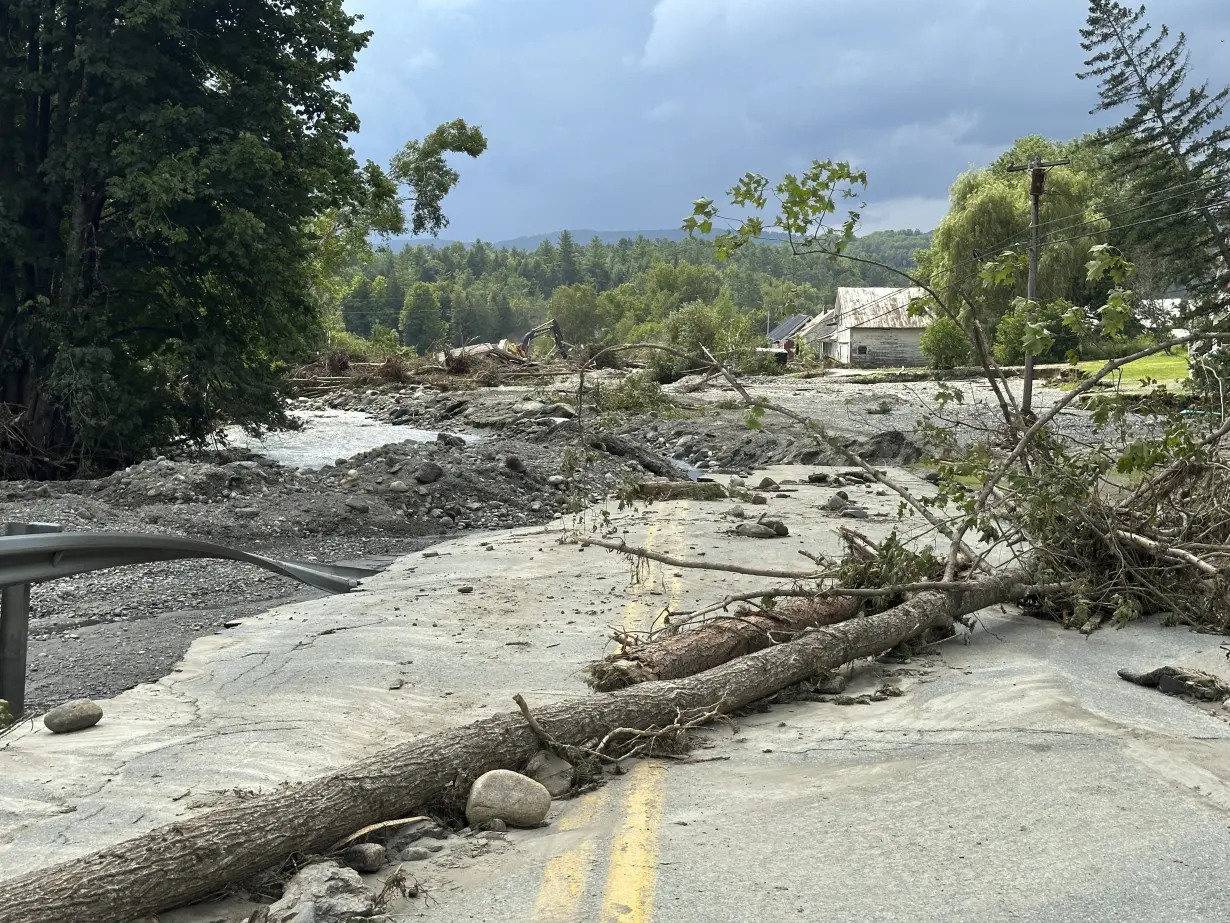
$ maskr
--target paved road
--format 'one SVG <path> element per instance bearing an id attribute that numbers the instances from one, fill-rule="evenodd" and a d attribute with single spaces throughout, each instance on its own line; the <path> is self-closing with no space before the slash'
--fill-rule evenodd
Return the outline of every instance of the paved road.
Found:
<path id="1" fill-rule="evenodd" d="M 954 642 L 905 667 L 878 666 L 855 678 L 868 690 L 893 677 L 907 695 L 868 706 L 788 704 L 711 731 L 688 763 L 642 764 L 594 793 L 557 805 L 548 829 L 453 841 L 437 858 L 414 868 L 433 900 L 402 908 L 408 919 L 645 921 L 774 920 L 1032 921 L 1223 918 L 1230 852 L 1230 713 L 1186 704 L 1122 682 L 1114 670 L 1180 663 L 1226 670 L 1215 638 L 1145 625 L 1083 637 L 1008 613 L 988 612 L 969 646 Z M 309 778 L 389 744 L 508 709 L 514 691 L 536 703 L 585 694 L 577 669 L 601 651 L 608 627 L 642 628 L 666 606 L 682 610 L 765 581 L 725 574 L 654 567 L 650 580 L 632 585 L 628 566 L 614 554 L 558 543 L 559 529 L 467 536 L 399 561 L 355 594 L 287 605 L 195 643 L 176 673 L 104 703 L 108 717 L 91 731 L 56 738 L 38 727 L 0 739 L 0 876 L 20 875 L 292 779 Z M 679 503 L 609 514 L 618 534 L 668 553 L 782 566 L 798 565 L 800 548 L 836 554 L 835 519 L 818 511 L 831 491 L 804 485 L 769 507 L 792 526 L 790 539 L 762 542 L 726 535 L 725 503 Z M 163 916 L 164 923 L 239 919 L 239 908 L 217 905 Z M 868 493 L 867 503 L 887 512 L 896 504 Z M 872 518 L 867 531 L 883 536 L 890 522 Z"/>

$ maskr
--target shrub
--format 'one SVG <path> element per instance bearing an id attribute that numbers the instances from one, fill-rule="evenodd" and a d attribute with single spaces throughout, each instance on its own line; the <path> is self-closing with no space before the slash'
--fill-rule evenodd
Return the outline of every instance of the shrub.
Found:
<path id="1" fill-rule="evenodd" d="M 659 383 L 651 373 L 638 372 L 627 376 L 617 384 L 596 388 L 595 398 L 598 408 L 604 412 L 619 411 L 634 413 L 646 413 L 660 408 L 668 403 Z"/>
<path id="2" fill-rule="evenodd" d="M 1041 323 L 1053 338 L 1050 347 L 1033 358 L 1040 362 L 1066 362 L 1068 352 L 1074 350 L 1079 351 L 1080 344 L 1078 335 L 1063 324 L 1064 315 L 1073 307 L 1070 303 L 1060 300 L 1036 307 L 1035 322 Z M 1004 316 L 996 327 L 993 351 L 996 360 L 1003 364 L 1012 365 L 1023 363 L 1025 357 L 1024 340 L 1027 322 L 1026 306 L 1022 304 Z"/>
<path id="3" fill-rule="evenodd" d="M 948 316 L 941 316 L 926 328 L 920 339 L 920 348 L 929 359 L 934 369 L 951 369 L 969 364 L 972 358 L 973 348 L 968 335 L 958 322 Z"/>

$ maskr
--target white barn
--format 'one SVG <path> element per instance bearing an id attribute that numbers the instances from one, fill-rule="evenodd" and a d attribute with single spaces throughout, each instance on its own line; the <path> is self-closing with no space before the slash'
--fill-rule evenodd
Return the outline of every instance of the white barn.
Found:
<path id="1" fill-rule="evenodd" d="M 915 367 L 928 364 L 920 347 L 920 339 L 929 322 L 927 315 L 911 317 L 907 309 L 912 301 L 925 295 L 921 288 L 843 288 L 838 289 L 834 310 L 818 317 L 799 331 L 796 337 L 805 340 L 813 350 L 845 366 L 862 367 Z"/>

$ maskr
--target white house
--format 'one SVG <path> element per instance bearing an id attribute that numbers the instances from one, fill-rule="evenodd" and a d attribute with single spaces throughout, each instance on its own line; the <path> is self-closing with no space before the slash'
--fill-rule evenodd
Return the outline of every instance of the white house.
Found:
<path id="1" fill-rule="evenodd" d="M 813 350 L 846 366 L 912 367 L 925 365 L 928 361 L 920 349 L 920 338 L 929 321 L 926 315 L 911 317 L 907 309 L 912 301 L 925 295 L 921 288 L 843 288 L 838 289 L 834 309 L 818 317 L 798 331 L 795 338 L 804 340 Z"/>

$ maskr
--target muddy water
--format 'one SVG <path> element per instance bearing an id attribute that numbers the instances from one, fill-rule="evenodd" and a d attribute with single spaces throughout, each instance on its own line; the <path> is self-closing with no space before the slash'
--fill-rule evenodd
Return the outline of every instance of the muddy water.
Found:
<path id="1" fill-rule="evenodd" d="M 438 433 L 380 422 L 361 412 L 341 410 L 297 411 L 291 415 L 305 424 L 300 431 L 272 433 L 259 441 L 234 428 L 227 431 L 227 436 L 232 445 L 263 454 L 286 466 L 301 468 L 318 468 L 365 451 L 406 441 L 431 442 L 436 440 Z M 478 437 L 458 433 L 469 442 L 478 442 Z"/>

